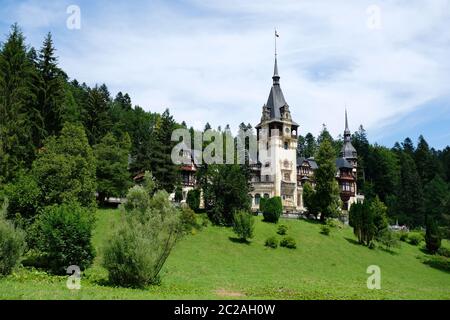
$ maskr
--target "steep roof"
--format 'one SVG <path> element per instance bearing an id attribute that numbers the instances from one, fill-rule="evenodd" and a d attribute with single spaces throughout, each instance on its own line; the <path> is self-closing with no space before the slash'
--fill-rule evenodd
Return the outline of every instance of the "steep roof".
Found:
<path id="1" fill-rule="evenodd" d="M 351 142 L 351 133 L 348 124 L 347 110 L 345 110 L 345 124 L 344 139 L 344 143 L 341 150 L 340 155 L 342 157 L 348 159 L 356 159 L 357 157 L 357 152 Z"/>
<path id="2" fill-rule="evenodd" d="M 268 119 L 266 120 L 272 121 L 276 120 L 281 122 L 281 116 L 282 112 L 281 109 L 288 106 L 288 105 L 284 97 L 284 95 L 280 86 L 280 77 L 278 71 L 278 65 L 277 58 L 275 55 L 274 73 L 272 78 L 273 80 L 273 84 L 271 88 L 267 102 L 264 106 L 268 111 Z M 292 126 L 298 126 L 298 124 L 291 120 Z"/>
<path id="3" fill-rule="evenodd" d="M 342 168 L 353 169 L 353 166 L 344 158 L 343 157 L 336 159 L 335 163 L 337 168 L 340 169 Z"/>

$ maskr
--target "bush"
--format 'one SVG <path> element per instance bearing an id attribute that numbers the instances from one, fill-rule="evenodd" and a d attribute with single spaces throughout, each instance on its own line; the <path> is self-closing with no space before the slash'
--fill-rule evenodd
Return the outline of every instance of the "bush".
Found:
<path id="1" fill-rule="evenodd" d="M 12 272 L 19 262 L 21 258 L 25 248 L 25 236 L 23 231 L 14 227 L 14 226 L 11 222 L 7 221 L 5 217 L 6 213 L 6 204 L 0 211 L 0 276 L 8 275 Z"/>
<path id="2" fill-rule="evenodd" d="M 199 210 L 200 204 L 200 190 L 196 189 L 195 189 L 188 191 L 187 195 L 186 202 L 190 208 L 196 212 Z"/>
<path id="3" fill-rule="evenodd" d="M 194 229 L 199 229 L 200 227 L 197 221 L 196 215 L 194 211 L 188 207 L 187 206 L 183 206 L 181 210 L 181 215 L 180 217 L 183 230 L 188 233 L 190 232 Z"/>
<path id="4" fill-rule="evenodd" d="M 19 216 L 24 219 L 28 220 L 36 215 L 40 207 L 42 194 L 37 182 L 32 175 L 29 175 L 21 172 L 15 182 L 6 186 L 5 191 L 5 195 L 9 203 L 7 211 L 7 217 L 12 218 Z"/>
<path id="5" fill-rule="evenodd" d="M 407 242 L 408 238 L 408 232 L 402 231 L 399 234 L 399 240 L 403 242 Z"/>
<path id="6" fill-rule="evenodd" d="M 278 241 L 276 237 L 274 236 L 270 236 L 272 237 L 267 238 L 265 242 L 265 246 L 268 247 L 273 248 L 277 248 L 278 246 Z"/>
<path id="7" fill-rule="evenodd" d="M 264 205 L 263 207 L 263 211 L 264 221 L 272 223 L 277 223 L 282 213 L 282 202 L 280 197 L 274 197 L 266 200 Z"/>
<path id="8" fill-rule="evenodd" d="M 42 214 L 35 222 L 35 228 L 37 236 L 36 243 L 37 248 L 41 254 L 49 271 L 53 273 L 62 275 L 66 274 L 67 267 L 74 265 L 79 266 L 82 270 L 91 265 L 94 257 L 94 250 L 91 241 L 92 232 L 94 224 L 94 219 L 91 212 L 76 203 L 70 204 L 55 205 L 45 208 Z"/>
<path id="9" fill-rule="evenodd" d="M 450 249 L 443 247 L 442 247 L 437 250 L 437 254 L 444 257 L 450 258 Z"/>
<path id="10" fill-rule="evenodd" d="M 281 240 L 280 245 L 282 247 L 290 248 L 291 249 L 295 249 L 296 247 L 296 242 L 294 238 L 290 237 L 286 237 Z"/>
<path id="11" fill-rule="evenodd" d="M 425 237 L 426 247 L 429 252 L 435 254 L 441 245 L 441 238 L 436 223 L 433 218 L 428 217 L 426 224 L 426 232 Z"/>
<path id="12" fill-rule="evenodd" d="M 384 229 L 379 235 L 376 239 L 386 248 L 384 249 L 390 250 L 392 246 L 393 247 L 399 247 L 400 245 L 399 241 L 399 237 L 392 231 L 388 229 Z"/>
<path id="13" fill-rule="evenodd" d="M 417 232 L 412 232 L 408 234 L 408 239 L 409 243 L 416 246 L 420 244 L 424 239 L 423 235 L 421 233 Z"/>
<path id="14" fill-rule="evenodd" d="M 424 263 L 432 267 L 443 271 L 450 272 L 450 259 L 442 256 L 433 256 L 425 261 L 424 262 Z"/>
<path id="15" fill-rule="evenodd" d="M 278 226 L 277 234 L 278 233 L 280 235 L 286 235 L 287 233 L 288 227 L 285 225 L 282 225 Z"/>
<path id="16" fill-rule="evenodd" d="M 183 192 L 181 186 L 177 186 L 175 189 L 174 197 L 174 201 L 178 203 L 180 203 L 183 199 Z"/>
<path id="17" fill-rule="evenodd" d="M 329 235 L 331 231 L 331 230 L 330 226 L 326 224 L 327 225 L 321 225 L 320 229 L 320 233 L 324 235 Z"/>
<path id="18" fill-rule="evenodd" d="M 159 274 L 173 247 L 183 233 L 183 228 L 179 210 L 169 201 L 167 192 L 158 190 L 152 198 L 149 194 L 140 199 L 141 204 L 136 200 L 133 206 L 122 206 L 122 223 L 105 245 L 102 265 L 109 271 L 109 280 L 112 284 L 127 287 L 143 287 L 150 284 L 160 284 Z M 146 206 L 146 211 L 141 210 Z M 133 191 L 131 188 L 129 193 Z"/>
<path id="19" fill-rule="evenodd" d="M 259 210 L 260 212 L 264 212 L 265 208 L 265 205 L 268 199 L 268 198 L 263 197 L 261 198 L 260 199 L 259 206 Z"/>
<path id="20" fill-rule="evenodd" d="M 254 216 L 246 211 L 240 210 L 236 211 L 233 215 L 233 230 L 240 239 L 245 241 L 249 238 L 253 238 L 254 224 Z"/>

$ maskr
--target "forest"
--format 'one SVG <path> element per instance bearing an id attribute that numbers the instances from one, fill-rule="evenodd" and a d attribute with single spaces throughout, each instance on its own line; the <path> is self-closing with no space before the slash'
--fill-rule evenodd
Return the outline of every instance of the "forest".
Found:
<path id="1" fill-rule="evenodd" d="M 167 108 L 162 114 L 145 110 L 143 106 L 133 105 L 131 97 L 122 91 L 112 95 L 105 83 L 91 87 L 79 80 L 72 79 L 59 66 L 55 47 L 50 32 L 44 39 L 41 48 L 33 48 L 27 44 L 26 39 L 19 26 L 15 23 L 0 47 L 0 197 L 10 197 L 8 212 L 20 212 L 22 216 L 33 215 L 38 207 L 65 202 L 64 198 L 78 198 L 83 205 L 90 206 L 101 204 L 108 197 L 124 197 L 133 182 L 133 177 L 149 170 L 160 188 L 172 193 L 181 182 L 180 167 L 172 163 L 170 156 L 174 143 L 170 137 L 174 129 L 188 127 L 185 122 L 177 123 Z M 362 124 L 352 136 L 352 142 L 358 153 L 358 189 L 368 200 L 377 197 L 386 204 L 390 221 L 416 228 L 424 227 L 427 216 L 433 217 L 440 227 L 444 236 L 449 238 L 450 212 L 450 146 L 438 151 L 430 147 L 423 135 L 419 135 L 416 143 L 409 137 L 391 147 L 370 143 Z M 317 138 L 311 132 L 298 137 L 298 156 L 314 158 L 324 138 L 332 141 L 337 157 L 342 143 L 342 137 L 332 138 L 325 125 Z M 53 192 L 63 189 L 74 181 L 73 176 L 78 176 L 77 185 L 71 185 L 70 192 Z M 94 193 L 98 195 L 96 201 L 85 195 Z M 252 130 L 251 126 L 242 123 L 241 127 Z M 207 122 L 204 130 L 212 128 Z M 230 131 L 228 124 L 222 132 Z M 78 150 L 81 157 L 77 156 L 74 150 Z"/>

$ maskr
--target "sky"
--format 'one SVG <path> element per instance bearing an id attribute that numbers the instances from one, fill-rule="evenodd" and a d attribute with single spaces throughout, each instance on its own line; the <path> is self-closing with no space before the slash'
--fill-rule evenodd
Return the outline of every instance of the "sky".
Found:
<path id="1" fill-rule="evenodd" d="M 261 117 L 262 106 L 266 103 L 272 83 L 274 56 L 274 27 L 278 32 L 277 45 L 280 82 L 294 121 L 300 124 L 299 134 L 311 132 L 317 136 L 324 123 L 334 136 L 344 133 L 344 109 L 348 109 L 350 130 L 355 131 L 362 123 L 370 140 L 389 147 L 408 136 L 415 141 L 422 133 L 432 147 L 441 149 L 450 143 L 450 0 L 397 0 L 385 1 L 345 0 L 282 0 L 272 1 L 250 0 L 196 0 L 114 1 L 100 0 L 86 1 L 64 0 L 0 0 L 0 41 L 4 40 L 12 23 L 19 22 L 30 45 L 39 48 L 46 33 L 50 31 L 53 35 L 60 65 L 70 77 L 91 85 L 106 83 L 113 95 L 120 91 L 129 93 L 133 103 L 153 112 L 161 112 L 169 108 L 175 119 L 201 129 L 208 122 L 214 127 L 229 125 L 235 130 L 241 122 L 257 125 Z M 75 4 L 80 10 L 80 29 L 67 28 L 67 20 L 75 16 L 67 8 Z"/>

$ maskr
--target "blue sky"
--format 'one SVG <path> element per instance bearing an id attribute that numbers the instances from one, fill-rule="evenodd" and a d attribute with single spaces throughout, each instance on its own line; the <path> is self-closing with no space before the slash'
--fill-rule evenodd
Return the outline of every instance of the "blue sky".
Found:
<path id="1" fill-rule="evenodd" d="M 278 50 L 281 85 L 295 121 L 300 124 L 300 133 L 312 132 L 316 135 L 324 122 L 335 137 L 343 131 L 344 109 L 347 105 L 351 131 L 363 123 L 371 141 L 389 146 L 409 135 L 414 141 L 422 133 L 433 147 L 441 148 L 450 143 L 450 0 L 420 1 L 416 0 L 378 1 L 353 0 L 343 1 L 324 0 L 308 1 L 280 0 L 276 1 L 240 0 L 119 1 L 31 0 L 0 0 L 0 28 L 3 40 L 12 22 L 19 22 L 30 44 L 39 47 L 46 32 L 53 33 L 61 66 L 72 77 L 89 84 L 106 83 L 114 95 L 117 91 L 129 92 L 134 102 L 147 110 L 162 111 L 168 106 L 176 119 L 201 128 L 208 122 L 215 126 L 230 124 L 235 130 L 240 121 L 256 125 L 260 119 L 262 107 L 269 93 L 273 68 L 274 26 L 279 31 Z M 70 30 L 66 27 L 67 7 L 74 4 L 81 8 L 81 30 Z"/>

